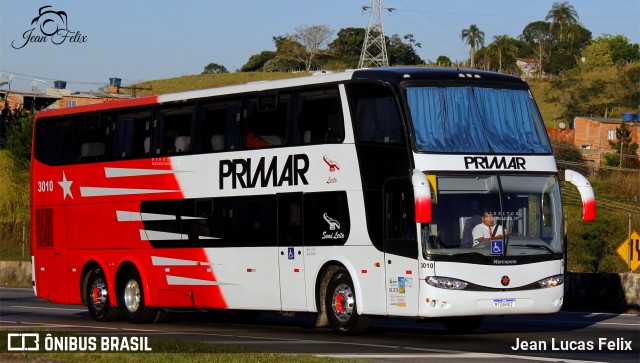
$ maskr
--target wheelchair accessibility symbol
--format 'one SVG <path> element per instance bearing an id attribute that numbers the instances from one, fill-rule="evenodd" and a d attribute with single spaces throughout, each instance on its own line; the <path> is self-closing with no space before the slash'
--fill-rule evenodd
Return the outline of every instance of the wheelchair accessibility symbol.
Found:
<path id="1" fill-rule="evenodd" d="M 288 259 L 293 260 L 291 259 L 295 259 L 294 249 L 293 247 L 289 247 L 288 250 Z"/>
<path id="2" fill-rule="evenodd" d="M 491 254 L 494 255 L 502 255 L 503 253 L 503 241 L 501 240 L 492 240 L 491 243 Z"/>

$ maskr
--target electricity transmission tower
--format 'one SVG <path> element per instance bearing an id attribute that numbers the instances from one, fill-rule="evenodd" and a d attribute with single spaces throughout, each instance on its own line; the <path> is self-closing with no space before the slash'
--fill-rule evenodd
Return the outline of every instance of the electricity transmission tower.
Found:
<path id="1" fill-rule="evenodd" d="M 371 67 L 386 67 L 389 65 L 383 28 L 382 13 L 383 8 L 382 8 L 381 0 L 371 0 L 371 6 L 363 6 L 362 9 L 370 11 L 369 19 L 358 67 L 360 68 Z M 393 8 L 384 8 L 390 12 L 396 10 Z"/>

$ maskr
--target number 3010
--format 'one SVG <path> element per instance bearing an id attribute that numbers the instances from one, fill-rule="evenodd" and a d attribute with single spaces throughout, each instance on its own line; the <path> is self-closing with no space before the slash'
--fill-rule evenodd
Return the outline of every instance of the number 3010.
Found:
<path id="1" fill-rule="evenodd" d="M 54 182 L 51 180 L 47 181 L 38 181 L 37 184 L 37 192 L 52 192 L 54 187 Z"/>

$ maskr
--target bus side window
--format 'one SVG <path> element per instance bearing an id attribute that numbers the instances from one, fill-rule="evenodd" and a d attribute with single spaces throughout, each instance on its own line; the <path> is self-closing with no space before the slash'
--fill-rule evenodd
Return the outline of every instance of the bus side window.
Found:
<path id="1" fill-rule="evenodd" d="M 344 139 L 344 124 L 341 101 L 337 86 L 326 87 L 328 88 L 301 91 L 296 94 L 296 98 L 294 110 L 293 141 L 295 145 L 330 143 L 341 143 Z"/>
<path id="2" fill-rule="evenodd" d="M 182 106 L 163 109 L 158 111 L 154 122 L 153 141 L 153 150 L 152 155 L 167 155 L 188 153 L 192 150 L 191 143 L 191 133 L 194 116 L 194 106 Z"/>
<path id="3" fill-rule="evenodd" d="M 386 87 L 376 84 L 366 83 L 348 84 L 348 91 L 352 109 L 352 114 L 356 124 L 356 134 L 360 142 L 368 142 L 390 144 L 404 144 L 403 130 L 399 110 L 392 91 Z"/>
<path id="4" fill-rule="evenodd" d="M 245 132 L 245 148 L 256 148 L 286 145 L 288 141 L 289 109 L 290 101 L 291 97 L 289 93 L 279 93 L 271 92 L 267 94 L 259 94 L 248 99 L 246 103 L 245 114 L 246 127 Z"/>
<path id="5" fill-rule="evenodd" d="M 121 159 L 148 156 L 152 147 L 150 135 L 151 119 L 151 108 L 143 108 L 138 110 L 134 110 L 117 114 L 112 125 L 112 131 L 111 156 L 114 159 Z"/>
<path id="6" fill-rule="evenodd" d="M 35 130 L 36 134 L 35 141 L 36 142 L 35 155 L 36 159 L 48 165 L 62 165 L 69 164 L 72 159 L 72 137 L 73 117 L 67 117 L 55 119 L 38 119 Z"/>
<path id="7" fill-rule="evenodd" d="M 238 149 L 240 145 L 240 118 L 241 104 L 240 100 L 221 100 L 204 103 L 198 107 L 198 119 L 195 136 L 195 146 L 197 152 L 213 152 Z"/>
<path id="8" fill-rule="evenodd" d="M 80 119 L 76 120 L 75 129 L 74 145 L 75 149 L 75 160 L 82 162 L 91 161 L 97 161 L 104 160 L 107 140 L 110 123 L 110 118 L 106 112 L 104 115 L 94 114 L 87 115 Z"/>

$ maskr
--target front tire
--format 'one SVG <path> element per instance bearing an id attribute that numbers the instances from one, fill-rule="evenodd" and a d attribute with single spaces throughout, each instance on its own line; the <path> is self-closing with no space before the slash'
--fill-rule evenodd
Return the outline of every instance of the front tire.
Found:
<path id="1" fill-rule="evenodd" d="M 120 314 L 120 309 L 112 306 L 110 301 L 111 297 L 107 284 L 104 272 L 99 268 L 95 268 L 90 271 L 86 277 L 85 294 L 85 300 L 90 314 L 93 319 L 97 321 L 106 322 L 116 320 Z"/>
<path id="2" fill-rule="evenodd" d="M 147 307 L 145 301 L 141 279 L 138 271 L 134 269 L 126 271 L 120 285 L 118 296 L 119 300 L 119 304 L 129 322 L 137 324 L 154 322 L 162 314 L 159 310 Z"/>
<path id="3" fill-rule="evenodd" d="M 327 286 L 325 304 L 326 302 L 326 311 L 330 325 L 335 331 L 346 334 L 357 334 L 365 332 L 369 327 L 371 319 L 368 317 L 362 316 L 357 313 L 357 304 L 353 282 L 346 269 L 342 268 L 338 268 L 331 276 Z"/>

